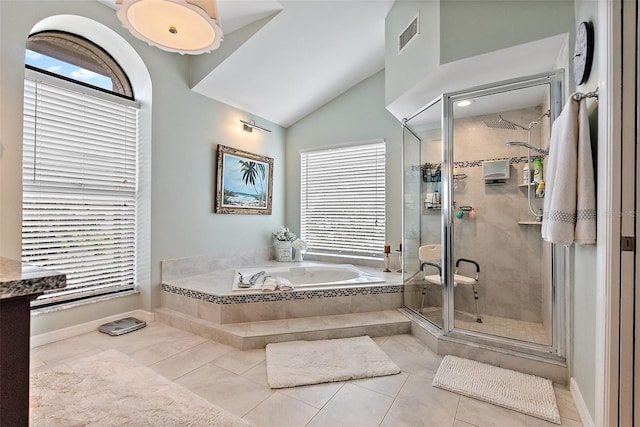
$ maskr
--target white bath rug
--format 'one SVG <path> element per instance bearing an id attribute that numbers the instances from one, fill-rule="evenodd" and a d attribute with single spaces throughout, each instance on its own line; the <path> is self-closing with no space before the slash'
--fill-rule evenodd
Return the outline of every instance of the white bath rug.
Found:
<path id="1" fill-rule="evenodd" d="M 510 409 L 554 423 L 561 425 L 561 421 L 553 388 L 552 382 L 547 379 L 470 360 L 447 355 L 442 361 L 431 385 L 450 391 Z"/>
<path id="2" fill-rule="evenodd" d="M 109 350 L 31 375 L 30 408 L 30 425 L 40 427 L 57 426 L 133 426 L 138 427 L 185 426 L 248 426 L 249 424 L 232 414 L 218 407 L 183 387 L 159 375 L 149 368 L 142 366 L 126 355 L 114 350 Z"/>
<path id="3" fill-rule="evenodd" d="M 282 388 L 305 385 L 397 374 L 401 371 L 370 337 L 365 336 L 351 338 L 311 341 L 298 341 L 267 344 L 266 350 L 267 379 L 271 388 Z"/>

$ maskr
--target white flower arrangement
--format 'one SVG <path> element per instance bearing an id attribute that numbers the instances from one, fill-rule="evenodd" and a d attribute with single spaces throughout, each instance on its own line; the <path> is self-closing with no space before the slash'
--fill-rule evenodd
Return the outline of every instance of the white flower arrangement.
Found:
<path id="1" fill-rule="evenodd" d="M 290 232 L 288 227 L 282 226 L 280 229 L 272 233 L 272 238 L 279 241 L 292 241 L 296 240 L 297 237 L 295 233 Z"/>
<path id="2" fill-rule="evenodd" d="M 292 247 L 297 250 L 300 251 L 306 251 L 308 247 L 305 241 L 301 239 L 297 239 L 292 242 Z"/>

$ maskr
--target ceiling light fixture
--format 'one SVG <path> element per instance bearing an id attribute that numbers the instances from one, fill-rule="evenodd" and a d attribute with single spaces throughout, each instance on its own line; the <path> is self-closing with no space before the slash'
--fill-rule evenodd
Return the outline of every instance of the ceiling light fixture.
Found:
<path id="1" fill-rule="evenodd" d="M 254 128 L 255 129 L 256 129 L 267 132 L 271 132 L 271 130 L 264 128 L 260 126 L 256 125 L 255 121 L 253 120 L 248 121 L 240 120 L 241 123 L 243 123 L 243 130 L 247 132 L 252 132 Z"/>
<path id="2" fill-rule="evenodd" d="M 470 99 L 466 99 L 458 101 L 454 104 L 459 107 L 465 107 L 471 105 L 474 101 Z"/>
<path id="3" fill-rule="evenodd" d="M 122 23 L 135 37 L 163 50 L 176 53 L 197 55 L 210 52 L 218 48 L 223 38 L 223 33 L 219 23 L 219 19 L 215 0 L 116 0 L 117 8 L 117 17 Z"/>

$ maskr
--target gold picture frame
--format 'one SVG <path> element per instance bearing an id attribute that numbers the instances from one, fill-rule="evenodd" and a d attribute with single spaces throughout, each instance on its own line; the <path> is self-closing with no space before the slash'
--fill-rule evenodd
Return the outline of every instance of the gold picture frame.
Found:
<path id="1" fill-rule="evenodd" d="M 260 155 L 218 144 L 217 153 L 217 189 L 215 209 L 215 213 L 226 214 L 248 214 L 271 215 L 272 211 L 273 165 L 273 158 Z"/>

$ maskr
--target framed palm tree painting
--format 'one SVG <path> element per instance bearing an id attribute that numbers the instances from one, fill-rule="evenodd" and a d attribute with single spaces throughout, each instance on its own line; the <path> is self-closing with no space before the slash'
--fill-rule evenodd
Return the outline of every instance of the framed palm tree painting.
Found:
<path id="1" fill-rule="evenodd" d="M 222 145 L 218 145 L 217 154 L 217 192 L 215 212 L 227 214 L 258 214 L 271 215 L 272 209 L 273 165 L 273 159 Z"/>

